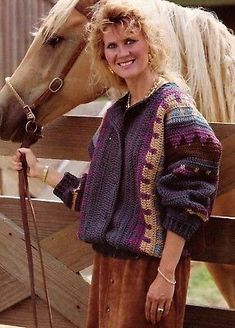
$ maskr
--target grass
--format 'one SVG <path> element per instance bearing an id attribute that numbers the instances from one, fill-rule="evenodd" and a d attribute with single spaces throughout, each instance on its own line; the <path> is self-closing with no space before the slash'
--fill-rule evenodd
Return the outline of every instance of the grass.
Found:
<path id="1" fill-rule="evenodd" d="M 227 308 L 228 307 L 222 296 L 219 291 L 205 265 L 199 262 L 192 262 L 191 273 L 188 292 L 188 296 L 187 303 L 199 305 L 203 305 L 217 307 L 223 307 Z"/>

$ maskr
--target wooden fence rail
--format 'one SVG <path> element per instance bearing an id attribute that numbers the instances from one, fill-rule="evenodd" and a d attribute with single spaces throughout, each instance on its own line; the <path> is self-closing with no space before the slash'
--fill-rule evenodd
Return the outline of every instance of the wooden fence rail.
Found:
<path id="1" fill-rule="evenodd" d="M 86 312 L 88 289 L 88 285 L 78 273 L 92 264 L 92 251 L 90 246 L 81 242 L 76 238 L 77 216 L 58 201 L 49 201 L 34 199 L 34 205 L 36 211 L 41 243 L 44 255 L 46 271 L 48 278 L 49 291 L 53 308 L 63 316 L 56 317 L 56 327 L 60 328 L 69 327 L 84 327 Z M 25 302 L 29 295 L 27 268 L 25 260 L 24 237 L 23 237 L 18 198 L 2 196 L 0 200 L 0 251 L 0 292 L 4 291 L 5 297 L 0 299 L 0 324 L 11 324 L 14 320 L 14 305 Z M 57 120 L 45 129 L 45 137 L 33 147 L 38 157 L 58 159 L 64 159 L 88 161 L 87 146 L 89 141 L 101 122 L 101 118 L 93 117 L 72 117 L 66 116 Z M 203 261 L 235 265 L 235 219 L 228 217 L 213 217 L 194 237 L 190 245 L 193 260 Z M 211 124 L 214 130 L 224 147 L 221 170 L 221 180 L 218 194 L 222 195 L 235 187 L 235 125 L 231 124 Z M 184 328 L 235 328 L 235 311 L 187 305 L 185 323 Z M 36 271 L 36 291 L 41 300 L 45 299 L 42 291 L 40 274 L 38 266 L 38 250 L 33 241 L 33 252 Z M 11 143 L 0 141 L 0 155 L 5 156 L 12 155 L 18 145 Z M 47 328 L 46 319 L 42 316 L 41 327 Z M 17 319 L 14 323 L 20 324 L 19 315 Z M 34 327 L 30 321 L 26 327 Z M 30 228 L 34 237 L 34 232 L 30 222 Z M 197 249 L 193 248 L 197 240 Z"/>

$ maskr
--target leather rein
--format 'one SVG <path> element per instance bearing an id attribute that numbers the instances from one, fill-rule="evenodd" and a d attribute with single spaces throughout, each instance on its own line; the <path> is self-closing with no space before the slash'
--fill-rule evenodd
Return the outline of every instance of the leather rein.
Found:
<path id="1" fill-rule="evenodd" d="M 33 258 L 27 210 L 27 201 L 28 201 L 32 215 L 40 261 L 43 281 L 43 285 L 45 293 L 48 311 L 50 327 L 52 328 L 52 318 L 51 309 L 47 287 L 43 260 L 35 214 L 29 190 L 28 186 L 27 169 L 28 169 L 26 159 L 24 154 L 22 154 L 20 159 L 22 163 L 22 170 L 18 172 L 19 178 L 19 190 L 21 210 L 24 233 L 25 237 L 26 249 L 28 263 L 30 284 L 33 312 L 34 324 L 36 328 L 38 328 L 38 322 L 36 304 L 35 282 L 34 273 Z M 85 47 L 86 43 L 83 38 L 64 67 L 59 76 L 54 78 L 50 83 L 47 89 L 30 105 L 26 104 L 10 81 L 10 77 L 5 79 L 7 85 L 15 96 L 26 114 L 27 120 L 25 127 L 26 132 L 21 147 L 29 148 L 34 143 L 41 137 L 41 127 L 38 126 L 36 122 L 36 118 L 34 114 L 35 109 L 38 108 L 48 101 L 51 97 L 61 90 L 64 84 L 64 80 Z"/>

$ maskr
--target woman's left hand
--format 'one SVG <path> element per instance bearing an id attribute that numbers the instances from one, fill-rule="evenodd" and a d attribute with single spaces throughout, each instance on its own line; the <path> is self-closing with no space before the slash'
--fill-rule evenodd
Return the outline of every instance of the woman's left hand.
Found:
<path id="1" fill-rule="evenodd" d="M 172 301 L 173 296 L 174 294 L 175 286 L 166 281 L 165 279 L 158 274 L 156 278 L 150 286 L 146 297 L 145 310 L 145 314 L 147 321 L 153 323 L 151 324 L 155 324 L 158 322 L 164 317 L 168 315 Z"/>

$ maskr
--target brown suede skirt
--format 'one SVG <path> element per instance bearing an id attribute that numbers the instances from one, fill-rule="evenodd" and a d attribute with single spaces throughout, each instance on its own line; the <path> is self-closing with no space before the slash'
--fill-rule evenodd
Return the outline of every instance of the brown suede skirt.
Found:
<path id="1" fill-rule="evenodd" d="M 87 328 L 148 328 L 152 327 L 163 328 L 183 328 L 183 323 L 186 298 L 190 269 L 190 257 L 182 258 L 177 266 L 176 275 L 176 286 L 174 296 L 169 314 L 161 322 L 154 326 L 146 321 L 145 316 L 145 303 L 146 297 L 149 287 L 157 275 L 157 269 L 159 265 L 160 259 L 149 257 L 142 257 L 138 259 L 124 259 L 105 256 L 102 253 L 95 251 L 93 272 L 88 311 Z"/>

